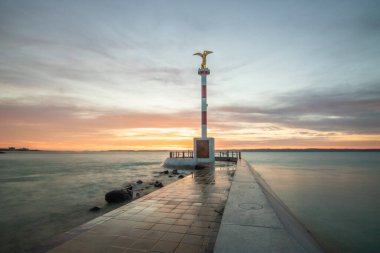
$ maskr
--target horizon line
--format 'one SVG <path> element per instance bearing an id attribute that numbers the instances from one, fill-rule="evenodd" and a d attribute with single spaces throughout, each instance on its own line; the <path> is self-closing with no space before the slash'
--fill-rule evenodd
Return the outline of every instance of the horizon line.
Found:
<path id="1" fill-rule="evenodd" d="M 215 152 L 228 151 L 255 152 L 285 152 L 310 151 L 308 152 L 317 151 L 328 151 L 334 152 L 338 151 L 341 152 L 364 151 L 362 152 L 369 151 L 380 151 L 380 148 L 267 148 L 239 149 L 234 148 L 230 149 L 216 149 Z M 0 151 L 8 151 L 27 152 L 31 152 L 35 151 L 42 152 L 182 152 L 193 151 L 193 149 L 169 150 L 171 149 L 122 149 L 100 150 L 48 150 L 40 149 L 18 148 L 14 149 L 16 150 L 11 150 L 8 148 L 0 148 Z"/>

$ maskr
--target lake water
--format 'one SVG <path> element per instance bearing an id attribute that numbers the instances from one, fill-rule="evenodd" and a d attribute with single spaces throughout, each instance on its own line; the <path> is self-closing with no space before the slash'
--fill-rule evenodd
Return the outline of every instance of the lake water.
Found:
<path id="1" fill-rule="evenodd" d="M 155 180 L 155 172 L 162 171 L 160 164 L 167 156 L 167 152 L 17 152 L 0 154 L 0 238 L 1 252 L 20 252 L 35 245 L 39 242 L 66 231 L 116 207 L 105 203 L 104 194 L 129 182 L 134 182 L 139 179 L 146 181 Z M 291 153 L 254 152 L 242 154 L 261 175 L 292 212 L 313 234 L 329 252 L 380 252 L 380 220 L 378 216 L 380 212 L 380 153 L 354 152 L 356 153 L 302 152 Z M 102 212 L 93 214 L 87 210 L 93 206 L 102 206 Z"/>
<path id="2" fill-rule="evenodd" d="M 328 252 L 380 252 L 380 152 L 296 152 L 266 153 L 253 152 L 244 154 L 244 157 L 265 180 L 296 217 L 307 227 Z"/>

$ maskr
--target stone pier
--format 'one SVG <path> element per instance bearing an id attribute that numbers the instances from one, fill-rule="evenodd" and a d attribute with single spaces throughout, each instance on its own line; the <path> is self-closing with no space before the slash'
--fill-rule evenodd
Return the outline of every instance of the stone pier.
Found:
<path id="1" fill-rule="evenodd" d="M 91 221 L 68 232 L 36 252 L 63 253 L 95 253 L 99 252 L 132 253 L 152 252 L 175 253 L 228 253 L 232 252 L 245 253 L 287 252 L 292 253 L 304 252 L 313 253 L 324 252 L 307 231 L 294 217 L 260 177 L 245 160 L 238 160 L 237 163 L 225 162 L 215 162 L 215 167 L 196 170 L 193 174 L 186 177 Z"/>

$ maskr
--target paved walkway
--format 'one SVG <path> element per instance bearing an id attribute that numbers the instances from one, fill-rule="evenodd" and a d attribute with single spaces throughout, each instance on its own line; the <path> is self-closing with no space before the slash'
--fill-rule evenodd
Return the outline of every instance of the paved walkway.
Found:
<path id="1" fill-rule="evenodd" d="M 68 237 L 73 237 L 47 252 L 52 253 L 82 253 L 89 252 L 94 253 L 99 252 L 132 253 L 143 252 L 188 253 L 213 252 L 216 239 L 222 218 L 221 214 L 226 202 L 231 184 L 231 178 L 230 174 L 234 172 L 235 165 L 225 166 L 226 163 L 217 163 L 215 169 L 207 169 L 194 172 L 193 176 L 188 176 L 130 203 L 87 223 L 68 233 Z"/>
<path id="2" fill-rule="evenodd" d="M 257 182 L 258 178 L 254 174 L 249 164 L 244 160 L 239 160 L 228 198 L 214 251 L 216 253 L 228 253 L 232 252 L 245 253 L 258 253 L 279 252 L 283 253 L 312 252 L 323 252 L 307 233 L 305 229 L 295 220 L 281 203 L 277 200 L 264 188 Z"/>

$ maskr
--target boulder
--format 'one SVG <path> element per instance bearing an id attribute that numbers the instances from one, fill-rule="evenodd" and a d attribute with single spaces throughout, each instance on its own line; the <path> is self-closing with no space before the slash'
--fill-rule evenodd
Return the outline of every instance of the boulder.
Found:
<path id="1" fill-rule="evenodd" d="M 89 211 L 94 212 L 96 212 L 100 210 L 101 208 L 97 206 L 95 206 L 91 208 L 90 207 Z"/>
<path id="2" fill-rule="evenodd" d="M 154 185 L 155 187 L 159 188 L 163 187 L 163 186 L 162 182 L 156 181 Z"/>
<path id="3" fill-rule="evenodd" d="M 115 190 L 108 192 L 105 196 L 105 200 L 109 203 L 120 203 L 131 199 L 132 197 L 132 192 L 126 189 L 122 189 L 120 190 Z"/>
<path id="4" fill-rule="evenodd" d="M 179 175 L 178 178 L 181 179 L 185 177 L 183 175 Z"/>
<path id="5" fill-rule="evenodd" d="M 143 182 L 142 180 L 139 180 L 135 183 L 140 184 L 144 183 Z"/>
<path id="6" fill-rule="evenodd" d="M 123 188 L 127 191 L 130 191 L 131 192 L 133 188 L 133 186 L 132 185 L 128 185 Z"/>
<path id="7" fill-rule="evenodd" d="M 178 175 L 179 174 L 177 169 L 174 169 L 172 172 L 173 175 Z"/>
<path id="8" fill-rule="evenodd" d="M 167 170 L 163 171 L 163 174 L 169 174 L 169 172 L 170 171 Z"/>

